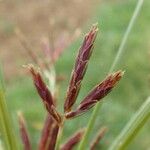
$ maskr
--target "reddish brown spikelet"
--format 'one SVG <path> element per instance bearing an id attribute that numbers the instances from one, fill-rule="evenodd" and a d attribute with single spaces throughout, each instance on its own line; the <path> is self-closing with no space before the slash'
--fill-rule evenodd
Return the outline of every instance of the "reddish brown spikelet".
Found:
<path id="1" fill-rule="evenodd" d="M 72 72 L 71 78 L 67 92 L 66 100 L 64 106 L 64 111 L 67 112 L 71 111 L 71 108 L 75 102 L 81 86 L 81 82 L 83 78 L 86 71 L 87 65 L 92 52 L 93 46 L 97 33 L 98 29 L 96 25 L 94 25 L 91 29 L 89 33 L 85 36 L 83 43 L 79 50 L 76 60 L 74 68 Z"/>
<path id="2" fill-rule="evenodd" d="M 44 150 L 55 150 L 55 147 L 56 143 L 59 130 L 59 127 L 57 123 L 55 121 L 52 125 L 51 130 L 49 134 L 49 137 L 46 144 L 46 149 Z"/>
<path id="3" fill-rule="evenodd" d="M 77 110 L 70 112 L 66 114 L 66 118 L 71 118 L 81 114 L 86 111 L 90 109 L 92 107 L 99 101 L 107 95 L 111 91 L 121 78 L 122 77 L 124 72 L 120 71 L 116 72 L 107 76 L 105 80 L 104 80 L 99 84 L 91 90 L 91 91 L 83 100 L 80 104 L 78 108 L 77 109 Z"/>
<path id="4" fill-rule="evenodd" d="M 90 150 L 96 150 L 96 147 L 101 140 L 104 136 L 107 131 L 107 129 L 108 128 L 104 127 L 100 129 L 96 137 L 93 141 L 90 146 Z"/>
<path id="5" fill-rule="evenodd" d="M 84 130 L 83 129 L 77 132 L 70 138 L 69 139 L 60 149 L 61 150 L 71 150 L 75 147 L 73 146 L 76 146 L 76 144 L 78 144 L 81 140 L 82 136 L 83 138 Z"/>
<path id="6" fill-rule="evenodd" d="M 52 126 L 54 122 L 53 118 L 48 114 L 46 118 L 42 132 L 41 138 L 39 142 L 39 150 L 45 150 L 46 149 L 46 145 L 48 141 L 49 135 L 52 129 Z"/>
<path id="7" fill-rule="evenodd" d="M 30 67 L 28 67 L 32 75 L 34 82 L 34 84 L 40 96 L 44 102 L 46 101 L 49 105 L 53 105 L 53 99 L 51 94 L 49 90 L 43 80 L 40 74 L 40 72 L 31 65 L 28 66 Z"/>
<path id="8" fill-rule="evenodd" d="M 46 85 L 43 80 L 41 76 L 39 71 L 38 71 L 31 65 L 28 66 L 28 67 L 31 73 L 33 78 L 34 84 L 38 92 L 38 93 L 42 99 L 43 102 L 47 110 L 54 119 L 60 124 L 61 122 L 61 117 L 57 111 L 54 105 L 53 98 L 51 93 Z"/>
<path id="9" fill-rule="evenodd" d="M 19 125 L 20 129 L 20 133 L 23 145 L 24 145 L 24 150 L 31 150 L 31 145 L 30 140 L 27 129 L 25 124 L 25 120 L 21 112 L 19 112 L 18 115 Z"/>

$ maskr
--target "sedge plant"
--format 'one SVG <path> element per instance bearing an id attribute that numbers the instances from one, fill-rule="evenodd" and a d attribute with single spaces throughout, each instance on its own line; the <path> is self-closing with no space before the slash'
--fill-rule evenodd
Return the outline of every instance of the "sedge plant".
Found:
<path id="1" fill-rule="evenodd" d="M 87 142 L 89 137 L 89 133 L 92 129 L 94 125 L 100 104 L 104 97 L 106 97 L 118 83 L 123 76 L 124 72 L 120 70 L 113 73 L 112 72 L 118 63 L 124 50 L 127 39 L 142 5 L 143 1 L 139 0 L 136 8 L 132 18 L 126 31 L 122 41 L 115 59 L 113 63 L 107 76 L 99 83 L 82 99 L 80 103 L 77 107 L 73 107 L 76 102 L 78 96 L 82 85 L 82 81 L 86 72 L 88 65 L 89 60 L 91 55 L 93 51 L 94 45 L 98 31 L 98 28 L 96 24 L 92 26 L 89 32 L 85 36 L 81 46 L 80 46 L 71 75 L 70 80 L 64 101 L 64 113 L 60 113 L 56 106 L 60 105 L 57 102 L 56 86 L 57 76 L 56 76 L 54 64 L 60 56 L 66 46 L 55 48 L 54 43 L 51 44 L 54 46 L 50 47 L 48 43 L 45 46 L 45 57 L 51 61 L 39 61 L 39 60 L 35 53 L 31 50 L 30 46 L 26 42 L 26 40 L 20 31 L 16 30 L 17 36 L 31 58 L 34 64 L 30 64 L 26 66 L 30 73 L 32 77 L 33 83 L 42 102 L 44 106 L 47 113 L 45 117 L 45 121 L 43 124 L 43 128 L 38 142 L 37 149 L 42 150 L 72 150 L 80 142 L 78 149 L 80 150 L 84 150 L 88 149 Z M 112 145 L 111 144 L 109 150 L 120 150 L 125 149 L 139 131 L 150 117 L 150 97 L 146 101 L 131 119 L 125 128 L 121 132 Z M 16 150 L 18 149 L 15 137 L 12 128 L 10 116 L 7 110 L 7 106 L 4 97 L 4 93 L 1 89 L 0 94 L 0 121 L 1 119 L 0 129 L 1 129 L 4 141 L 5 149 L 12 150 Z M 61 137 L 63 133 L 64 123 L 71 119 L 81 116 L 93 107 L 95 107 L 91 118 L 87 128 L 81 129 L 77 131 L 63 144 L 61 142 Z M 27 124 L 23 115 L 20 111 L 18 114 L 18 121 L 20 129 L 20 133 L 24 150 L 32 150 L 32 141 L 29 135 L 29 132 L 27 128 Z M 99 131 L 97 135 L 91 143 L 89 147 L 90 150 L 95 150 L 99 142 L 103 137 L 107 131 L 107 127 L 102 127 Z M 45 81 L 45 78 L 49 81 L 48 85 Z"/>
<path id="2" fill-rule="evenodd" d="M 55 99 L 58 99 L 51 92 L 49 87 L 46 84 L 42 76 L 42 73 L 39 68 L 35 67 L 31 64 L 27 66 L 27 67 L 31 74 L 33 79 L 33 82 L 38 93 L 46 109 L 47 113 L 47 115 L 45 123 L 43 128 L 41 140 L 39 142 L 39 149 L 49 149 L 54 150 L 56 145 L 56 149 L 72 149 L 81 139 L 84 132 L 84 130 L 78 131 L 75 134 L 72 138 L 70 138 L 68 142 L 61 147 L 60 146 L 60 139 L 62 132 L 64 126 L 63 125 L 68 119 L 72 119 L 83 114 L 93 107 L 113 89 L 116 85 L 123 75 L 123 71 L 118 71 L 114 73 L 109 74 L 105 79 L 93 88 L 81 102 L 77 108 L 73 109 L 72 108 L 72 107 L 75 103 L 81 87 L 81 84 L 87 68 L 89 60 L 93 50 L 95 40 L 97 35 L 98 29 L 97 25 L 93 25 L 90 31 L 85 36 L 82 44 L 79 50 L 78 54 L 76 58 L 74 67 L 72 71 L 71 77 L 66 95 L 64 106 L 64 112 L 62 115 L 57 109 L 57 105 L 58 105 Z M 24 137 L 28 137 L 26 131 L 26 136 Z M 100 135 L 102 136 L 102 134 L 100 131 Z M 24 139 L 23 139 L 23 141 L 28 141 Z M 23 145 L 27 145 L 27 143 L 25 144 Z M 92 144 L 95 145 L 97 144 Z"/>

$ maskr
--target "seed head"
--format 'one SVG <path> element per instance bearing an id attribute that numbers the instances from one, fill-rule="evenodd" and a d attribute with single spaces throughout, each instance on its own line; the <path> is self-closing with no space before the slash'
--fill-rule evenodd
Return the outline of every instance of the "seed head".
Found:
<path id="1" fill-rule="evenodd" d="M 55 121 L 54 120 L 51 116 L 51 115 L 48 114 L 45 120 L 45 121 L 42 132 L 40 141 L 39 142 L 39 150 L 47 149 L 46 148 L 46 146 L 48 142 L 50 132 L 52 131 L 52 126 Z"/>
<path id="2" fill-rule="evenodd" d="M 31 145 L 29 136 L 28 131 L 26 127 L 25 119 L 24 118 L 22 113 L 20 112 L 18 112 L 18 116 L 20 131 L 20 133 L 23 145 L 24 145 L 24 150 L 31 150 Z"/>
<path id="3" fill-rule="evenodd" d="M 96 25 L 94 25 L 91 29 L 89 33 L 85 36 L 83 43 L 79 50 L 76 60 L 74 68 L 71 75 L 71 78 L 67 92 L 66 100 L 64 106 L 64 111 L 67 112 L 71 111 L 71 109 L 76 100 L 77 97 L 81 86 L 81 82 L 83 78 L 86 71 L 87 65 L 93 49 L 93 45 L 97 34 L 98 29 Z"/>
<path id="4" fill-rule="evenodd" d="M 80 142 L 82 137 L 83 137 L 84 131 L 84 129 L 78 131 L 70 138 L 69 139 L 60 149 L 61 150 L 71 150 L 75 147 L 73 146 L 77 146 L 75 145 Z"/>
<path id="5" fill-rule="evenodd" d="M 107 76 L 106 79 L 105 79 L 99 84 L 90 91 L 92 92 L 89 92 L 89 93 L 83 100 L 78 107 L 77 110 L 67 113 L 66 114 L 66 118 L 71 118 L 81 114 L 84 112 L 86 112 L 88 110 L 92 107 L 109 93 L 110 93 L 110 92 L 118 82 L 121 78 L 122 77 L 124 72 L 120 71 L 116 72 Z"/>
<path id="6" fill-rule="evenodd" d="M 95 138 L 90 145 L 90 150 L 95 150 L 96 148 L 96 147 L 101 140 L 105 135 L 108 129 L 106 127 L 102 127 L 98 132 L 97 136 Z"/>
<path id="7" fill-rule="evenodd" d="M 33 78 L 34 84 L 43 102 L 43 103 L 45 106 L 47 110 L 54 119 L 60 124 L 61 122 L 61 117 L 59 113 L 57 111 L 54 105 L 53 98 L 51 93 L 46 85 L 43 80 L 39 71 L 34 68 L 33 65 L 29 65 L 28 67 L 31 73 Z"/>

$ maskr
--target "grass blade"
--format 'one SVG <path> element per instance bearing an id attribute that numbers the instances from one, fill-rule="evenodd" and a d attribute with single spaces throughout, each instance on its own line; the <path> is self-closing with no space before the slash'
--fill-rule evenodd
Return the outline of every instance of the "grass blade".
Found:
<path id="1" fill-rule="evenodd" d="M 120 60 L 122 55 L 125 50 L 124 48 L 129 36 L 129 34 L 130 34 L 134 24 L 139 13 L 143 4 L 144 0 L 138 0 L 135 10 L 131 19 L 126 30 L 120 45 L 118 49 L 118 51 L 113 63 L 111 66 L 110 70 L 108 71 L 111 72 L 112 72 L 117 65 Z"/>
<path id="2" fill-rule="evenodd" d="M 3 150 L 1 138 L 0 141 L 0 150 Z"/>
<path id="3" fill-rule="evenodd" d="M 142 127 L 143 127 L 150 117 L 150 97 L 148 97 L 148 98 L 139 109 L 134 115 L 131 119 L 127 124 L 120 134 L 110 147 L 109 150 L 121 150 L 125 149 L 128 145 L 135 137 Z"/>
<path id="4" fill-rule="evenodd" d="M 15 139 L 15 138 L 14 134 L 15 135 L 13 131 L 14 131 L 13 125 L 11 124 L 11 120 L 8 109 L 6 103 L 6 101 L 4 95 L 4 86 L 3 81 L 1 70 L 0 72 L 0 133 L 1 131 L 3 138 L 4 136 L 4 141 L 5 145 L 8 150 L 17 150 L 17 143 Z"/>

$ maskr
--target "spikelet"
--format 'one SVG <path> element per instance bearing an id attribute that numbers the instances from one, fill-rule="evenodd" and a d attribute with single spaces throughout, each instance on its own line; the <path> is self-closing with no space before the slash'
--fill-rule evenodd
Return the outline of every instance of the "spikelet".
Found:
<path id="1" fill-rule="evenodd" d="M 68 140 L 65 144 L 61 146 L 60 150 L 71 150 L 75 147 L 73 146 L 77 146 L 75 145 L 77 144 L 81 141 L 81 137 L 82 138 L 84 133 L 84 129 L 77 131 L 72 137 L 68 139 Z"/>
<path id="2" fill-rule="evenodd" d="M 93 45 L 97 34 L 98 29 L 96 25 L 94 25 L 91 29 L 89 33 L 85 36 L 83 43 L 79 50 L 76 60 L 74 68 L 71 75 L 71 78 L 67 92 L 67 94 L 64 106 L 64 111 L 67 112 L 71 111 L 71 109 L 76 100 L 77 97 L 81 86 L 81 82 L 83 78 L 86 71 L 87 65 L 93 49 Z"/>
<path id="3" fill-rule="evenodd" d="M 107 76 L 105 80 L 104 80 L 99 84 L 90 91 L 92 92 L 89 92 L 89 93 L 83 100 L 80 104 L 78 108 L 74 111 L 67 113 L 66 114 L 66 118 L 71 118 L 79 115 L 85 112 L 94 106 L 98 102 L 107 95 L 111 91 L 121 78 L 123 76 L 124 72 L 120 71 L 116 72 Z"/>
<path id="4" fill-rule="evenodd" d="M 38 92 L 38 93 L 40 96 L 46 108 L 49 113 L 53 118 L 53 119 L 57 121 L 59 125 L 61 122 L 61 117 L 59 113 L 57 111 L 54 104 L 52 95 L 48 88 L 44 82 L 39 71 L 34 68 L 33 65 L 28 65 L 28 69 L 29 69 L 32 75 L 34 84 Z"/>
<path id="5" fill-rule="evenodd" d="M 24 150 L 31 150 L 31 145 L 29 136 L 26 126 L 25 120 L 21 112 L 18 112 L 18 118 L 20 130 L 20 133 L 23 145 L 24 145 Z"/>
<path id="6" fill-rule="evenodd" d="M 39 143 L 39 150 L 45 150 L 46 148 L 47 143 L 49 136 L 50 133 L 52 129 L 52 126 L 54 122 L 54 120 L 51 116 L 51 115 L 48 114 L 45 120 L 45 121 L 42 132 L 41 137 Z"/>
<path id="7" fill-rule="evenodd" d="M 92 142 L 90 145 L 90 150 L 96 150 L 96 147 L 101 140 L 104 136 L 108 129 L 106 127 L 102 127 L 98 132 L 98 133 L 96 137 Z"/>
<path id="8" fill-rule="evenodd" d="M 57 123 L 55 121 L 52 126 L 51 131 L 49 135 L 49 137 L 46 144 L 46 150 L 55 150 L 55 147 L 58 135 L 59 131 L 59 127 Z"/>

